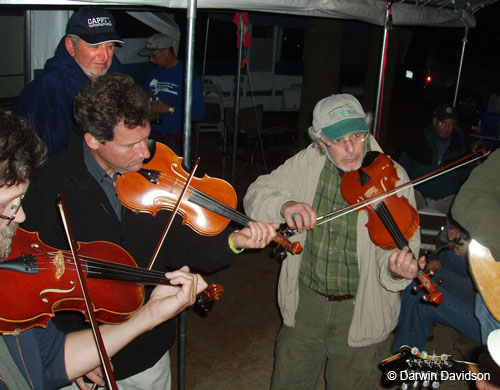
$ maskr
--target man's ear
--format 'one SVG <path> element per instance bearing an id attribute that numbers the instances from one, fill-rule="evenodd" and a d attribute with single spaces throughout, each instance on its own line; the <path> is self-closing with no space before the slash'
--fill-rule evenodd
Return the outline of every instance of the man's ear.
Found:
<path id="1" fill-rule="evenodd" d="M 87 145 L 91 150 L 95 150 L 98 149 L 101 144 L 94 136 L 87 132 L 88 133 L 85 133 L 83 137 Z"/>
<path id="2" fill-rule="evenodd" d="M 65 47 L 67 51 L 70 55 L 72 57 L 74 57 L 75 51 L 75 49 L 72 41 L 70 37 L 68 36 L 66 36 L 65 39 Z"/>

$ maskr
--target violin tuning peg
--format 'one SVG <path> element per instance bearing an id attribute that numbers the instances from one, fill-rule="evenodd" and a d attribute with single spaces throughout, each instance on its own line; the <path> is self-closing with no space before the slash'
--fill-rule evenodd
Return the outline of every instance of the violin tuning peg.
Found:
<path id="1" fill-rule="evenodd" d="M 421 285 L 417 285 L 413 287 L 413 291 L 416 293 L 420 292 L 422 290 L 423 286 Z"/>
<path id="2" fill-rule="evenodd" d="M 429 294 L 426 294 L 422 296 L 422 298 L 424 302 L 428 302 L 430 301 L 430 297 Z"/>
<path id="3" fill-rule="evenodd" d="M 439 279 L 435 284 L 437 286 L 443 283 L 445 281 L 443 279 Z"/>

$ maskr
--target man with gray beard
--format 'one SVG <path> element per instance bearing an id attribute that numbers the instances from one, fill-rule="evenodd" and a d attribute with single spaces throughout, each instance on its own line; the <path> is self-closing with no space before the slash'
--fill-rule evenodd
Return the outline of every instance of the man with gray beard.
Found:
<path id="1" fill-rule="evenodd" d="M 44 72 L 24 88 L 19 96 L 13 111 L 17 115 L 26 118 L 48 148 L 48 158 L 67 148 L 68 139 L 74 128 L 72 110 L 74 97 L 84 86 L 109 72 L 121 72 L 122 68 L 118 59 L 114 54 L 115 43 L 123 43 L 115 29 L 115 22 L 111 13 L 99 7 L 83 7 L 73 14 L 66 25 L 66 34 L 59 43 L 54 56 L 46 61 Z"/>

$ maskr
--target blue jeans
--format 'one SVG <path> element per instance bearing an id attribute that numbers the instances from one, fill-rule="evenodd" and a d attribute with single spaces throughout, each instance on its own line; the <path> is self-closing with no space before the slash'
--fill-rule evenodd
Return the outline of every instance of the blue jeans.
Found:
<path id="1" fill-rule="evenodd" d="M 468 337 L 480 341 L 480 327 L 479 322 L 474 316 L 474 304 L 466 302 L 449 293 L 446 289 L 440 288 L 444 298 L 444 302 L 437 306 L 432 304 L 421 302 L 420 295 L 414 296 L 408 288 L 401 293 L 402 299 L 402 305 L 395 337 L 390 351 L 395 354 L 399 352 L 402 345 L 407 345 L 411 347 L 416 347 L 420 350 L 424 350 L 430 329 L 437 322 L 454 328 Z M 409 285 L 413 288 L 415 282 Z"/>
<path id="2" fill-rule="evenodd" d="M 444 283 L 438 287 L 443 295 L 444 301 L 440 306 L 421 302 L 421 294 L 415 295 L 411 292 L 416 283 L 412 282 L 401 294 L 401 309 L 395 338 L 391 347 L 391 353 L 398 353 L 402 344 L 411 347 L 416 347 L 420 350 L 425 348 L 428 335 L 434 323 L 438 322 L 451 327 L 468 337 L 480 341 L 480 327 L 479 322 L 474 316 L 474 289 L 472 281 L 468 276 L 464 258 L 456 256 L 452 251 L 446 251 L 439 257 L 442 262 L 442 266 L 433 278 L 433 281 L 443 277 Z"/>
<path id="3" fill-rule="evenodd" d="M 180 139 L 178 134 L 176 132 L 170 133 L 160 133 L 155 131 L 151 131 L 150 138 L 158 142 L 162 143 L 170 148 L 177 156 L 182 157 L 182 135 Z"/>
<path id="4" fill-rule="evenodd" d="M 475 309 L 475 314 L 480 324 L 481 341 L 483 345 L 487 345 L 487 337 L 493 330 L 500 329 L 500 324 L 491 314 L 485 304 L 480 294 L 478 293 L 476 294 Z"/>

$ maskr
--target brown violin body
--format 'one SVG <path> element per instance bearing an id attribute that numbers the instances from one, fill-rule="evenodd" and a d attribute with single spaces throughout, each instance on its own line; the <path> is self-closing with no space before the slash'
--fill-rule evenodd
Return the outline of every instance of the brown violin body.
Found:
<path id="1" fill-rule="evenodd" d="M 183 159 L 178 157 L 171 149 L 161 143 L 157 143 L 153 158 L 138 171 L 125 173 L 117 178 L 116 186 L 118 197 L 124 206 L 134 211 L 151 213 L 154 217 L 160 209 L 173 210 L 189 179 L 189 175 L 181 166 Z M 205 175 L 202 179 L 193 177 L 187 188 L 179 207 L 178 212 L 183 218 L 183 222 L 199 234 L 207 236 L 211 236 L 221 233 L 228 225 L 231 220 L 245 227 L 253 220 L 244 214 L 237 211 L 237 196 L 233 187 L 226 181 Z M 285 235 L 278 233 L 274 240 L 278 245 L 278 252 L 281 259 L 285 259 L 287 251 L 293 254 L 300 254 L 303 249 L 298 241 L 292 243 Z"/>
<path id="2" fill-rule="evenodd" d="M 71 310 L 79 311 L 87 317 L 84 300 L 71 254 L 71 252 L 58 250 L 41 242 L 37 234 L 18 229 L 12 244 L 12 250 L 8 260 L 0 264 L 0 283 L 2 287 L 0 313 L 0 332 L 11 333 L 28 329 L 37 326 L 45 327 L 56 311 Z M 92 276 L 87 267 L 84 267 L 88 288 L 97 319 L 102 323 L 116 324 L 124 321 L 140 308 L 145 299 L 144 286 L 123 281 L 110 280 Z M 90 243 L 78 243 L 78 254 L 83 258 L 98 259 L 105 254 L 116 263 L 136 268 L 137 266 L 131 256 L 123 248 L 108 242 L 94 242 Z M 16 305 L 5 303 L 15 301 L 6 296 L 11 294 L 15 297 Z"/>
<path id="3" fill-rule="evenodd" d="M 123 205 L 127 208 L 141 212 L 148 212 L 155 216 L 159 210 L 164 209 L 173 210 L 189 176 L 182 166 L 182 160 L 170 149 L 161 143 L 157 143 L 154 157 L 137 172 L 129 172 L 117 177 L 116 187 L 118 196 Z M 198 233 L 207 236 L 213 236 L 223 231 L 231 220 L 206 208 L 205 203 L 213 204 L 214 200 L 233 208 L 237 206 L 237 196 L 233 187 L 224 180 L 205 175 L 202 179 L 193 177 L 191 182 L 180 205 L 178 213 L 182 216 L 183 222 Z M 210 194 L 208 199 L 206 194 Z"/>
<path id="4" fill-rule="evenodd" d="M 396 184 L 399 179 L 396 167 L 393 161 L 386 155 L 378 153 L 377 157 L 366 166 L 356 171 L 346 172 L 341 183 L 341 191 L 344 198 L 349 204 L 355 204 L 385 193 L 395 188 Z M 418 229 L 419 225 L 419 216 L 417 211 L 409 202 L 405 197 L 399 197 L 395 195 L 383 199 L 383 201 L 369 205 L 363 208 L 369 214 L 369 220 L 367 226 L 371 240 L 378 246 L 384 249 L 396 249 L 398 246 L 391 233 L 385 226 L 384 222 L 377 213 L 382 212 L 376 209 L 386 208 L 393 217 L 398 229 L 408 242 Z"/>
<path id="5" fill-rule="evenodd" d="M 70 251 L 63 251 L 49 246 L 40 241 L 38 234 L 18 229 L 12 243 L 12 250 L 8 260 L 0 264 L 0 283 L 2 287 L 0 298 L 0 333 L 15 333 L 35 327 L 46 327 L 49 320 L 59 311 L 69 310 L 82 312 L 88 321 L 88 316 L 74 261 Z M 144 285 L 170 285 L 169 280 L 165 278 L 164 272 L 139 268 L 127 251 L 115 244 L 103 241 L 85 243 L 78 242 L 77 252 L 85 275 L 85 279 L 97 322 L 117 324 L 125 321 L 143 305 L 145 298 Z M 198 294 L 196 303 L 199 310 L 203 312 L 210 312 L 212 301 L 218 300 L 224 292 L 223 286 L 212 283 L 207 289 Z M 103 256 L 112 260 L 102 260 Z M 10 304 L 15 300 L 17 305 Z"/>
<path id="6" fill-rule="evenodd" d="M 399 197 L 395 193 L 377 202 L 371 203 L 358 210 L 366 210 L 370 221 L 366 224 L 371 240 L 378 246 L 387 250 L 396 248 L 403 249 L 419 227 L 419 216 L 417 211 L 405 197 Z M 377 152 L 367 152 L 361 168 L 356 171 L 346 172 L 341 183 L 341 191 L 344 198 L 349 204 L 355 204 L 391 191 L 395 188 L 398 180 L 396 165 L 388 156 Z M 425 288 L 429 294 L 424 294 L 424 300 L 432 303 L 439 304 L 443 302 L 442 294 L 430 279 L 428 275 L 418 267 L 417 277 L 421 284 L 417 289 Z"/>

